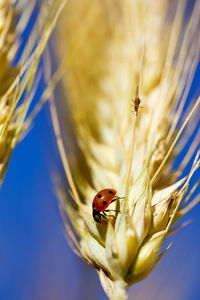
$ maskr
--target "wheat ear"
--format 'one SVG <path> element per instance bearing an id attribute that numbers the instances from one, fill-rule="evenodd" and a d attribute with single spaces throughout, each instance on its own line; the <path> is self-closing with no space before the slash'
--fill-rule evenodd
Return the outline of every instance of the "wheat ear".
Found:
<path id="1" fill-rule="evenodd" d="M 162 243 L 168 235 L 176 230 L 173 226 L 177 220 L 199 201 L 199 196 L 188 204 L 199 182 L 192 188 L 190 183 L 193 174 L 199 170 L 199 140 L 197 134 L 200 98 L 192 99 L 188 105 L 187 99 L 198 63 L 200 46 L 199 27 L 200 22 L 199 1 L 195 1 L 192 10 L 188 13 L 188 1 L 150 0 L 93 1 L 85 0 L 70 1 L 59 24 L 57 34 L 59 49 L 55 47 L 59 57 L 65 58 L 66 74 L 62 82 L 67 96 L 51 106 L 53 123 L 69 189 L 68 194 L 59 189 L 61 207 L 70 243 L 75 252 L 97 269 L 104 291 L 110 299 L 127 299 L 127 287 L 144 278 L 149 274 L 169 248 L 160 254 Z M 116 189 L 118 196 L 126 198 L 110 205 L 111 209 L 121 209 L 114 219 L 108 218 L 102 225 L 94 221 L 92 214 L 92 203 L 96 192 L 106 188 Z M 183 144 L 185 149 L 184 157 L 174 171 L 172 165 L 183 148 Z M 186 176 L 182 177 L 182 173 L 188 165 L 191 169 Z M 186 193 L 190 190 L 189 196 L 185 198 Z M 190 144 L 190 136 L 194 141 Z"/>

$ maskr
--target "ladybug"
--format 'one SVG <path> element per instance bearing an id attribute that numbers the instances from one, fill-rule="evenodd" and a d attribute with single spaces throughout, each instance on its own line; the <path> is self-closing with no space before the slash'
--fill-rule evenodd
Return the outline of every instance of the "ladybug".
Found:
<path id="1" fill-rule="evenodd" d="M 117 212 L 121 212 L 118 210 L 110 210 L 106 208 L 111 204 L 109 203 L 111 203 L 119 199 L 123 198 L 125 197 L 120 197 L 116 196 L 117 191 L 113 189 L 103 189 L 96 194 L 93 200 L 92 206 L 93 210 L 93 217 L 94 219 L 97 223 L 106 224 L 106 212 L 112 211 Z M 110 217 L 114 217 L 115 216 L 109 215 Z"/>

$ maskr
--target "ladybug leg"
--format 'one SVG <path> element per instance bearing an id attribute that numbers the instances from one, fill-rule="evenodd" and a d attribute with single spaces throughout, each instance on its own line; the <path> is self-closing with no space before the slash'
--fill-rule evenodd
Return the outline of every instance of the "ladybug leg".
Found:
<path id="1" fill-rule="evenodd" d="M 105 213 L 106 217 L 111 217 L 116 218 L 116 216 L 112 215 L 106 215 Z"/>
<path id="2" fill-rule="evenodd" d="M 106 220 L 107 215 L 106 214 L 103 210 L 100 214 L 102 219 L 101 218 L 102 221 L 107 223 Z"/>
<path id="3" fill-rule="evenodd" d="M 114 217 L 116 216 L 108 215 L 104 212 L 109 212 L 111 210 L 109 210 L 102 211 L 103 215 L 102 216 L 106 217 L 104 218 L 110 217 Z"/>
<path id="4" fill-rule="evenodd" d="M 105 215 L 103 216 L 116 218 L 116 216 L 112 215 L 108 215 L 104 212 L 106 211 L 107 212 L 111 211 L 109 210 L 105 210 L 105 211 L 101 212 Z"/>
<path id="5" fill-rule="evenodd" d="M 110 212 L 111 211 L 120 213 L 121 211 L 120 210 L 116 210 L 108 209 L 109 210 L 105 210 L 105 212 Z"/>
<path id="6" fill-rule="evenodd" d="M 124 199 L 126 197 L 118 197 L 118 196 L 114 198 L 111 202 L 112 203 L 117 200 Z"/>
<path id="7" fill-rule="evenodd" d="M 115 198 L 110 202 L 112 203 L 116 201 L 117 200 L 119 199 Z"/>
<path id="8" fill-rule="evenodd" d="M 109 212 L 113 210 L 106 210 L 102 212 L 105 217 L 116 217 L 112 215 L 108 215 L 104 212 Z"/>

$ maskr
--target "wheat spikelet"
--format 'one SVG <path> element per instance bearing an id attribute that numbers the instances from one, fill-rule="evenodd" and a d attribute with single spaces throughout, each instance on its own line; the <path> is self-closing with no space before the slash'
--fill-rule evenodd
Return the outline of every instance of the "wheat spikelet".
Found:
<path id="1" fill-rule="evenodd" d="M 63 103 L 58 103 L 58 114 L 52 102 L 52 118 L 59 148 L 70 190 L 69 195 L 59 191 L 63 215 L 71 244 L 75 252 L 96 268 L 105 291 L 110 299 L 126 299 L 126 290 L 128 286 L 146 277 L 156 265 L 168 248 L 161 254 L 160 250 L 164 239 L 178 228 L 172 228 L 176 221 L 199 201 L 199 196 L 187 204 L 198 184 L 199 180 L 190 191 L 188 197 L 184 198 L 192 176 L 199 169 L 198 132 L 176 171 L 171 170 L 172 162 L 187 144 L 190 137 L 197 127 L 200 98 L 191 101 L 186 113 L 185 105 L 199 58 L 200 41 L 198 27 L 200 22 L 199 1 L 191 8 L 188 1 L 129 1 L 76 1 L 69 2 L 65 14 L 58 27 L 59 56 L 64 57 L 67 73 L 63 83 L 67 96 Z M 113 223 L 109 218 L 106 225 L 98 224 L 92 219 L 92 202 L 96 193 L 105 188 L 115 188 L 119 196 L 126 198 L 115 206 L 121 210 Z M 181 174 L 193 157 L 193 162 L 188 175 L 182 179 Z M 65 134 L 73 130 L 73 145 L 66 147 L 70 142 Z M 66 113 L 71 122 L 71 129 L 66 128 Z M 68 217 L 77 234 L 78 239 L 69 224 Z M 113 203 L 110 208 L 116 208 Z"/>

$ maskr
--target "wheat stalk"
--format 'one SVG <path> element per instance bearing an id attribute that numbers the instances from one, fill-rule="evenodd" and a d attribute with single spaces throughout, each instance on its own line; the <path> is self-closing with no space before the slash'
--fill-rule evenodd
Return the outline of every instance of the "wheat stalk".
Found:
<path id="1" fill-rule="evenodd" d="M 199 58 L 200 41 L 198 29 L 200 23 L 199 0 L 189 9 L 189 1 L 149 0 L 135 1 L 126 0 L 120 1 L 78 0 L 69 2 L 64 15 L 58 26 L 57 37 L 60 48 L 56 50 L 65 61 L 67 74 L 63 81 L 67 96 L 62 103 L 51 104 L 52 119 L 59 149 L 69 186 L 69 194 L 59 189 L 61 208 L 71 246 L 76 253 L 96 268 L 105 291 L 110 299 L 125 299 L 128 286 L 144 278 L 149 274 L 169 248 L 160 253 L 164 239 L 171 233 L 180 228 L 171 227 L 199 201 L 199 194 L 192 202 L 188 203 L 199 183 L 190 188 L 190 180 L 200 165 L 198 146 L 199 141 L 197 128 L 200 99 L 192 99 L 185 113 L 186 103 Z M 106 225 L 96 223 L 92 216 L 92 202 L 96 193 L 103 188 L 116 188 L 118 196 L 125 196 L 124 200 L 110 206 L 120 208 L 121 213 L 117 214 L 114 222 L 108 220 Z M 186 145 L 188 146 L 183 159 L 176 170 L 171 169 L 172 163 Z M 193 162 L 188 175 L 182 178 L 182 173 L 186 166 L 191 165 L 191 158 Z M 71 130 L 73 135 L 73 144 L 68 137 Z M 193 143 L 187 144 L 193 133 Z M 187 198 L 184 197 L 189 188 L 190 192 Z M 69 119 L 67 128 L 65 118 Z"/>

